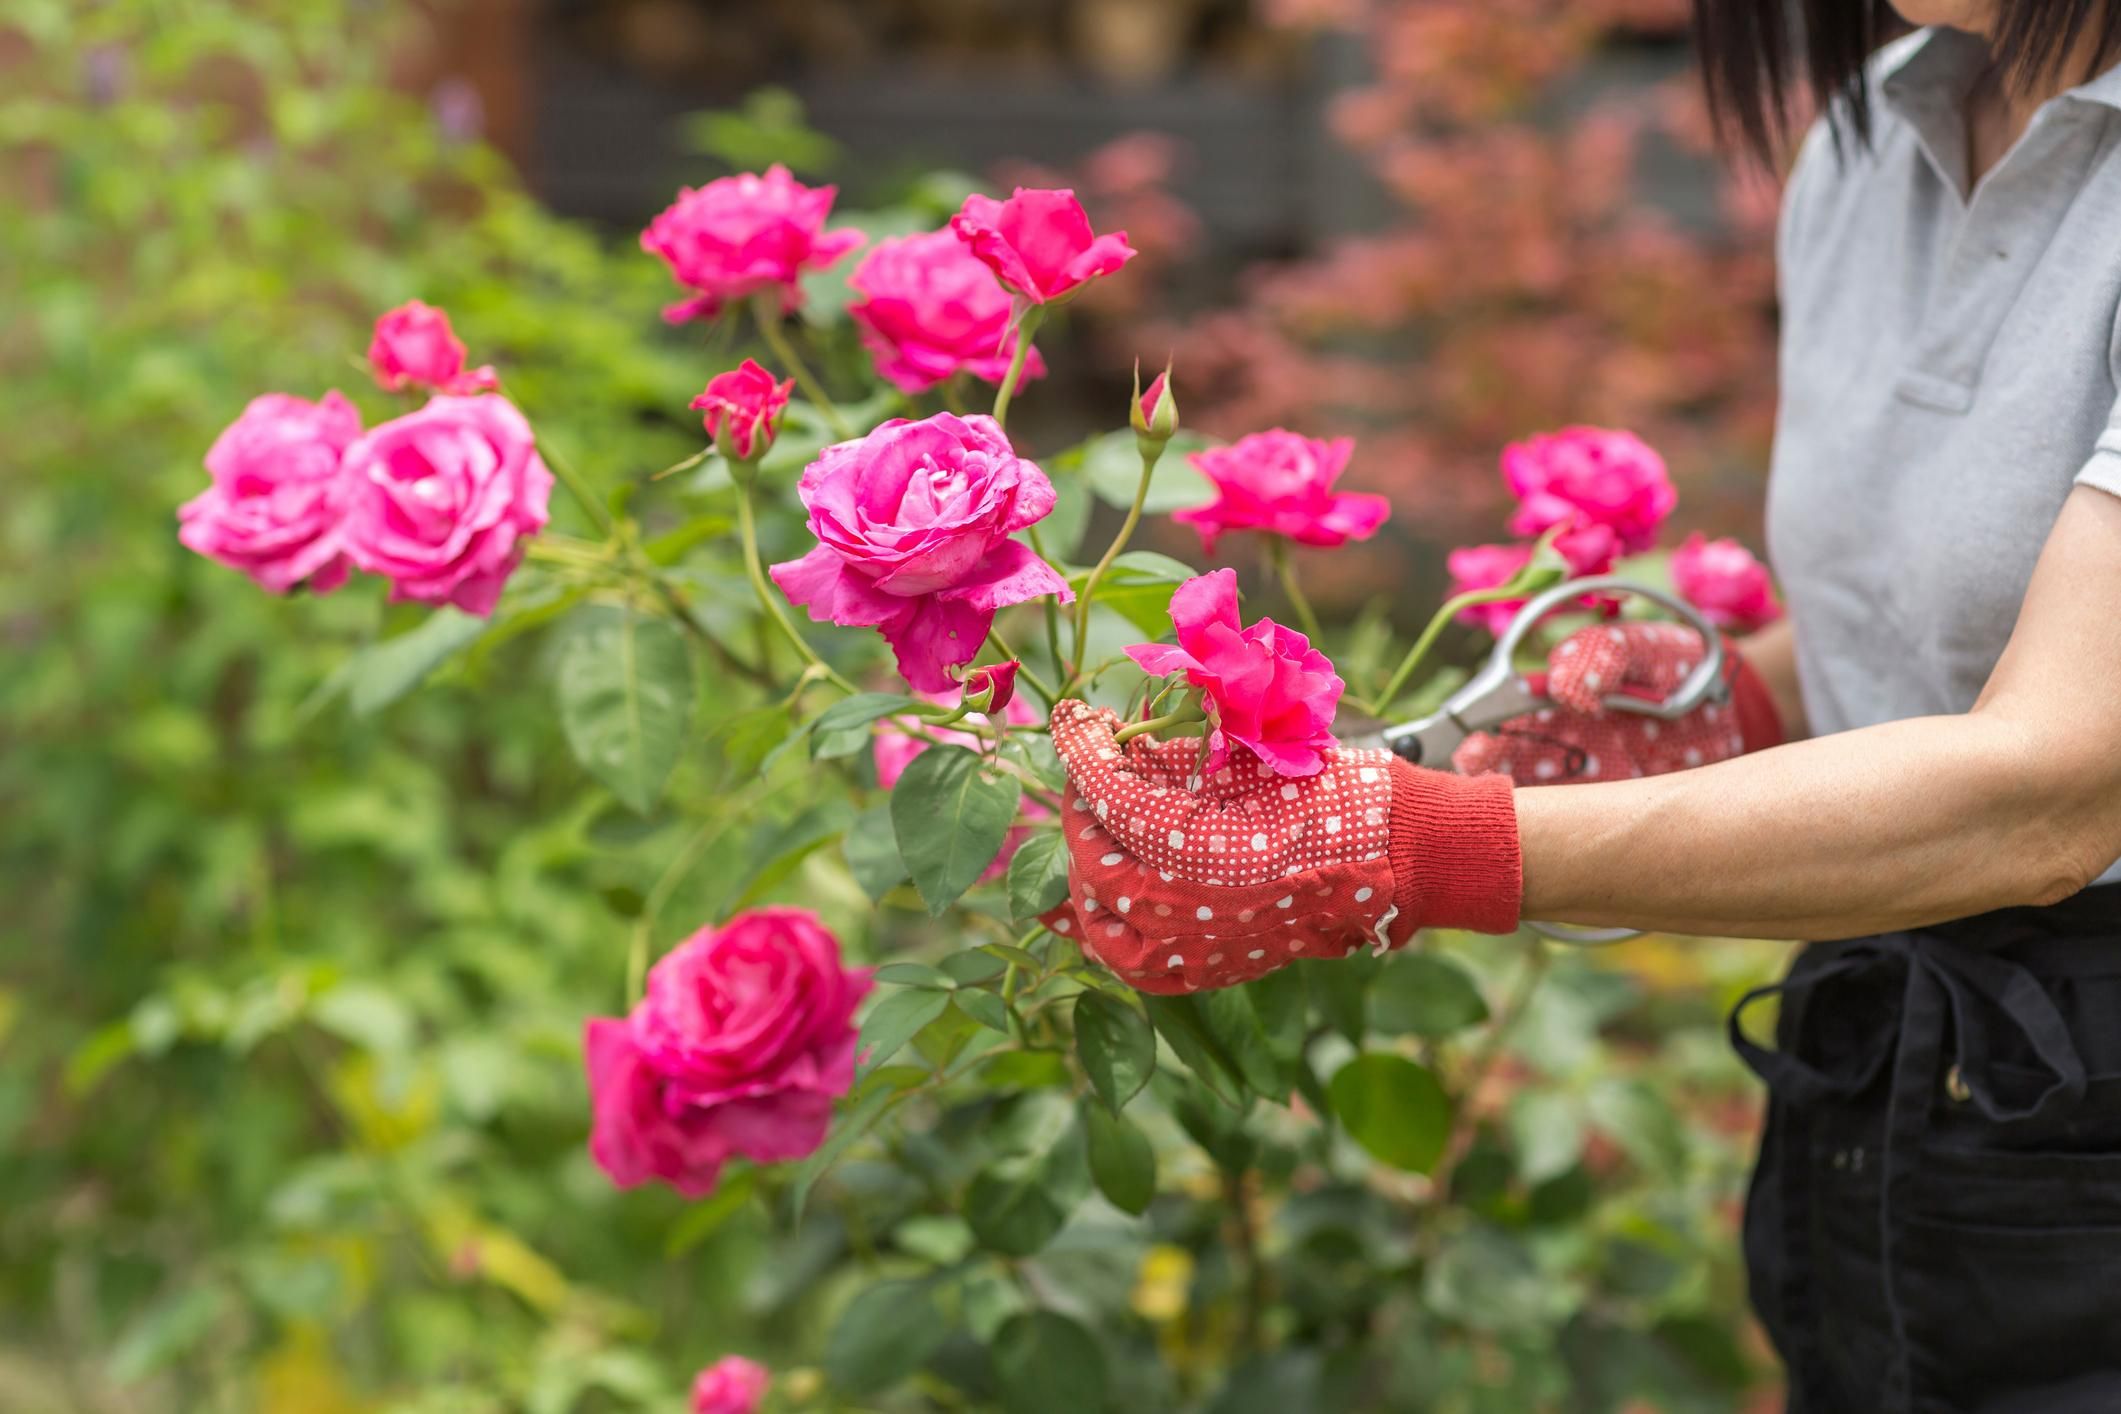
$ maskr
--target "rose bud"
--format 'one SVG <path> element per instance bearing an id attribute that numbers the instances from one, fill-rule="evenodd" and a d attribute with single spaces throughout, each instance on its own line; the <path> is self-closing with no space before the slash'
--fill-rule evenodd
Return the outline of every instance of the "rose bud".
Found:
<path id="1" fill-rule="evenodd" d="M 1155 376 L 1146 393 L 1140 388 L 1138 360 L 1134 380 L 1134 397 L 1130 420 L 1144 457 L 1156 455 L 1179 428 L 1179 413 L 1169 384 L 1170 366 Z"/>
<path id="2" fill-rule="evenodd" d="M 715 376 L 689 406 L 703 413 L 703 425 L 719 451 L 731 464 L 755 462 L 769 450 L 776 436 L 778 422 L 789 401 L 794 379 L 776 383 L 771 373 L 748 357 L 739 368 Z"/>
<path id="3" fill-rule="evenodd" d="M 999 712 L 1008 706 L 1013 698 L 1020 662 L 1012 659 L 1001 663 L 975 667 L 968 672 L 963 685 L 963 701 L 965 706 L 983 713 Z"/>

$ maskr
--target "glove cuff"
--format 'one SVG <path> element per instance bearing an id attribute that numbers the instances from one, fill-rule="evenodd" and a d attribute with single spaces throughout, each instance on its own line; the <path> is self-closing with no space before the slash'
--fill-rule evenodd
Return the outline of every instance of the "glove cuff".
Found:
<path id="1" fill-rule="evenodd" d="M 1487 933 L 1510 933 L 1517 927 L 1522 898 L 1522 858 L 1511 779 L 1498 773 L 1469 777 L 1419 768 L 1396 759 L 1391 762 L 1392 796 L 1388 849 L 1395 891 L 1393 903 L 1415 926 L 1458 928 Z"/>
<path id="2" fill-rule="evenodd" d="M 1771 693 L 1764 681 L 1744 657 L 1737 643 L 1726 637 L 1724 641 L 1727 666 L 1725 675 L 1745 754 L 1759 751 L 1783 744 L 1785 731 Z"/>

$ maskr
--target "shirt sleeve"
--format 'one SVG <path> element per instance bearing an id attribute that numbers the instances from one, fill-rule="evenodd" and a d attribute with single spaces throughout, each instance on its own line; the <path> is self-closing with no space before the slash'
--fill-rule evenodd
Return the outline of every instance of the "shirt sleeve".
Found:
<path id="1" fill-rule="evenodd" d="M 2121 403 L 2117 403 L 2105 429 L 2096 440 L 2093 451 L 2074 478 L 2075 484 L 2092 487 L 2121 497 Z"/>

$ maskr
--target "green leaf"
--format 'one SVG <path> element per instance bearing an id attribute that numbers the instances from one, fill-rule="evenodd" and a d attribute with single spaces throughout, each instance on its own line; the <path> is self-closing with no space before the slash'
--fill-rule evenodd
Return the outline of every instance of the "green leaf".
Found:
<path id="1" fill-rule="evenodd" d="M 1329 1088 L 1335 1112 L 1351 1136 L 1381 1162 L 1412 1172 L 1428 1173 L 1440 1158 L 1450 1130 L 1453 1106 L 1431 1071 L 1407 1058 L 1383 1053 L 1369 1053 L 1349 1062 L 1333 1075 Z"/>
<path id="2" fill-rule="evenodd" d="M 1382 967 L 1382 960 L 1367 951 L 1332 960 L 1313 959 L 1294 964 L 1290 970 L 1301 972 L 1305 978 L 1308 992 L 1324 1019 L 1351 1042 L 1359 1045 L 1366 1032 L 1366 995 Z"/>
<path id="3" fill-rule="evenodd" d="M 694 699 L 692 667 L 686 644 L 676 628 L 664 620 L 640 617 L 628 609 L 596 605 L 577 612 L 559 650 L 556 671 L 562 725 L 577 760 L 622 801 L 644 816 L 653 808 L 682 750 Z"/>
<path id="4" fill-rule="evenodd" d="M 1586 1127 L 1582 1101 L 1577 1096 L 1547 1088 L 1528 1088 L 1512 1098 L 1508 1113 L 1508 1126 L 1517 1156 L 1517 1170 L 1528 1185 L 1536 1186 L 1564 1173 L 1576 1164 L 1583 1151 Z"/>
<path id="5" fill-rule="evenodd" d="M 1308 992 L 1305 974 L 1295 968 L 1284 967 L 1238 989 L 1255 1010 L 1267 1048 L 1277 1060 L 1289 1065 L 1301 1060 L 1307 1036 Z"/>
<path id="6" fill-rule="evenodd" d="M 393 1054 L 405 1051 L 412 1043 L 415 1028 L 412 1013 L 398 997 L 382 986 L 362 981 L 346 981 L 312 1001 L 309 1011 L 310 1019 L 324 1029 L 369 1053 Z"/>
<path id="7" fill-rule="evenodd" d="M 1007 1035 L 1010 1031 L 1008 1009 L 996 993 L 977 989 L 968 989 L 955 993 L 954 1001 L 960 1010 L 991 1030 Z"/>
<path id="8" fill-rule="evenodd" d="M 965 1195 L 964 1216 L 985 1249 L 1010 1256 L 1029 1256 L 1044 1247 L 1065 1223 L 1067 1214 L 1042 1182 L 1041 1165 L 1034 1160 L 1018 1158 L 988 1169 L 976 1176 Z"/>
<path id="9" fill-rule="evenodd" d="M 1150 551 L 1134 550 L 1122 553 L 1113 561 L 1113 571 L 1148 580 L 1158 580 L 1175 585 L 1198 576 L 1200 572 L 1183 562 L 1172 557 Z"/>
<path id="10" fill-rule="evenodd" d="M 1575 1302 L 1565 1283 L 1556 1282 L 1540 1270 L 1531 1252 L 1513 1237 L 1484 1225 L 1475 1225 L 1448 1237 L 1424 1276 L 1424 1299 L 1435 1313 L 1480 1332 L 1544 1334 Z"/>
<path id="11" fill-rule="evenodd" d="M 1240 1071 L 1215 1042 L 1191 997 L 1144 996 L 1144 1007 L 1157 1033 L 1168 1043 L 1181 1062 L 1216 1098 L 1233 1107 L 1242 1107 L 1249 1097 Z"/>
<path id="12" fill-rule="evenodd" d="M 487 632 L 491 621 L 443 605 L 412 630 L 362 649 L 345 667 L 349 703 L 355 713 L 366 716 L 376 712 L 415 689 L 437 666 Z"/>
<path id="13" fill-rule="evenodd" d="M 917 1372 L 942 1344 L 951 1329 L 936 1301 L 932 1284 L 924 1281 L 885 1281 L 858 1294 L 845 1308 L 828 1338 L 823 1359 L 824 1372 L 835 1387 L 851 1395 L 874 1395 L 889 1389 Z"/>
<path id="14" fill-rule="evenodd" d="M 730 763 L 730 770 L 739 776 L 755 776 L 774 747 L 789 738 L 789 714 L 773 705 L 737 713 L 721 726 L 721 757 Z"/>
<path id="15" fill-rule="evenodd" d="M 859 1029 L 857 1055 L 861 1057 L 858 1073 L 864 1075 L 896 1054 L 912 1037 L 948 1007 L 950 999 L 947 993 L 927 990 L 903 990 L 883 998 L 865 1017 Z"/>
<path id="16" fill-rule="evenodd" d="M 826 738 L 844 734 L 855 736 L 858 745 L 867 740 L 868 734 L 864 729 L 887 716 L 932 710 L 933 704 L 896 694 L 860 693 L 831 704 L 803 728 L 811 735 L 813 756 L 822 756 L 820 743 Z"/>
<path id="17" fill-rule="evenodd" d="M 665 1237 L 664 1253 L 665 1259 L 675 1259 L 682 1256 L 720 1228 L 727 1220 L 748 1203 L 755 1189 L 756 1169 L 744 1168 L 732 1174 L 727 1174 L 711 1195 L 688 1208 L 669 1230 Z"/>
<path id="18" fill-rule="evenodd" d="M 1248 994 L 1249 988 L 1235 987 L 1205 992 L 1191 998 L 1196 1014 L 1221 1054 L 1229 1060 L 1252 1091 L 1286 1103 L 1290 1087 L 1288 1077 L 1269 1044 L 1263 1023 Z"/>
<path id="19" fill-rule="evenodd" d="M 1156 1163 L 1154 1151 L 1146 1135 L 1130 1120 L 1107 1110 L 1102 1104 L 1086 1102 L 1079 1108 L 1086 1138 L 1090 1170 L 1100 1192 L 1119 1209 L 1137 1217 L 1146 1211 L 1156 1192 Z"/>
<path id="20" fill-rule="evenodd" d="M 843 841 L 843 856 L 854 879 L 872 901 L 878 901 L 909 877 L 899 851 L 891 824 L 889 805 L 885 802 L 864 811 L 847 831 Z"/>
<path id="21" fill-rule="evenodd" d="M 1156 1052 L 1155 1034 L 1147 1018 L 1133 1007 L 1096 989 L 1079 993 L 1072 1010 L 1077 1056 L 1096 1094 L 1115 1115 L 1146 1085 L 1155 1068 Z"/>
<path id="22" fill-rule="evenodd" d="M 1025 926 L 1065 900 L 1068 890 L 1068 859 L 1064 839 L 1056 829 L 1033 834 L 1020 845 L 1011 859 L 1006 876 L 1006 885 L 1012 919 Z"/>
<path id="23" fill-rule="evenodd" d="M 217 1282 L 186 1282 L 132 1323 L 110 1353 L 107 1374 L 119 1384 L 131 1384 L 183 1356 L 221 1320 L 231 1304 L 229 1290 Z"/>
<path id="24" fill-rule="evenodd" d="M 1403 952 L 1385 962 L 1382 972 L 1369 989 L 1368 1011 L 1371 1028 L 1388 1035 L 1411 1034 L 1427 1037 L 1444 1037 L 1481 1023 L 1490 1012 L 1472 978 L 1454 961 L 1436 954 Z"/>
<path id="25" fill-rule="evenodd" d="M 956 981 L 935 967 L 920 962 L 894 962 L 879 967 L 873 975 L 876 982 L 897 986 L 947 991 L 955 990 Z"/>
<path id="26" fill-rule="evenodd" d="M 1208 446 L 1206 437 L 1182 429 L 1166 446 L 1156 466 L 1144 504 L 1145 514 L 1160 514 L 1209 504 L 1217 496 L 1211 483 L 1187 461 L 1187 456 Z M 1133 503 L 1143 468 L 1132 429 L 1120 429 L 1089 440 L 1083 447 L 1083 471 L 1093 492 L 1107 503 L 1124 509 Z"/>
<path id="27" fill-rule="evenodd" d="M 1095 1338 L 1078 1323 L 1052 1310 L 1035 1310 L 1014 1315 L 994 1335 L 991 1354 L 1006 1414 L 1088 1414 L 1105 1408 L 1107 1381 L 1103 1352 Z"/>
<path id="28" fill-rule="evenodd" d="M 1015 818 L 1022 790 L 1017 778 L 990 768 L 978 753 L 956 745 L 940 745 L 929 748 L 909 763 L 891 795 L 891 810 L 900 853 L 931 916 L 940 916 L 974 883 L 996 856 Z"/>
<path id="29" fill-rule="evenodd" d="M 969 948 L 947 955 L 939 964 L 941 970 L 960 985 L 975 985 L 1002 976 L 1009 966 L 1008 960 L 983 949 Z"/>
<path id="30" fill-rule="evenodd" d="M 1078 552 L 1093 506 L 1093 497 L 1080 469 L 1066 463 L 1062 457 L 1046 464 L 1055 493 L 1055 506 L 1048 516 L 1035 527 L 1039 541 L 1048 556 L 1063 565 L 1072 561 Z M 1030 544 L 1030 535 L 1026 533 L 1017 537 Z"/>
<path id="31" fill-rule="evenodd" d="M 908 1089 L 893 1085 L 877 1084 L 862 1093 L 851 1110 L 837 1119 L 823 1144 L 803 1161 L 797 1170 L 791 1189 L 791 1213 L 799 1222 L 813 1186 L 848 1148 L 869 1132 L 884 1115 L 909 1093 Z"/>
<path id="32" fill-rule="evenodd" d="M 1684 1164 L 1686 1141 L 1682 1123 L 1671 1105 L 1650 1086 L 1633 1079 L 1605 1078 L 1594 1084 L 1586 1098 L 1590 1123 L 1621 1146 L 1632 1160 L 1653 1174 L 1675 1175 Z"/>

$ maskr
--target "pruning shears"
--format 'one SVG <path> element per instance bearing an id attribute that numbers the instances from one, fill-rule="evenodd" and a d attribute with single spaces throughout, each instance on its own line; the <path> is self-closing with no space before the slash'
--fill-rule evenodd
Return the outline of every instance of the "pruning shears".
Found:
<path id="1" fill-rule="evenodd" d="M 1673 594 L 1617 577 L 1607 576 L 1566 581 L 1529 598 L 1497 640 L 1485 663 L 1432 713 L 1358 737 L 1349 746 L 1386 748 L 1411 763 L 1449 769 L 1453 752 L 1470 734 L 1492 730 L 1515 718 L 1553 706 L 1516 665 L 1517 652 L 1525 639 L 1544 618 L 1592 593 L 1643 598 L 1672 613 L 1699 633 L 1707 651 L 1670 694 L 1661 700 L 1622 692 L 1609 693 L 1602 702 L 1608 710 L 1667 720 L 1680 719 L 1706 704 L 1728 699 L 1722 635 L 1698 610 Z M 1530 928 L 1557 941 L 1585 945 L 1615 942 L 1636 935 L 1638 930 L 1586 928 L 1531 922 Z"/>

